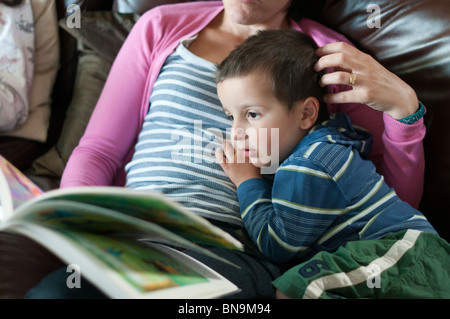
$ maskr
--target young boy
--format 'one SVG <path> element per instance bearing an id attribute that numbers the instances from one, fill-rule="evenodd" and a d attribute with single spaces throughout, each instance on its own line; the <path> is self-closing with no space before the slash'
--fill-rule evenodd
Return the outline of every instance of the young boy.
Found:
<path id="1" fill-rule="evenodd" d="M 260 32 L 235 49 L 219 66 L 217 76 L 218 94 L 226 113 L 232 120 L 231 143 L 224 142 L 223 149 L 216 152 L 218 162 L 236 186 L 243 220 L 252 239 L 264 255 L 277 263 L 305 263 L 291 269 L 274 283 L 278 290 L 291 298 L 308 296 L 323 297 L 339 295 L 336 290 L 342 283 L 360 285 L 374 276 L 389 273 L 388 269 L 403 272 L 399 263 L 389 264 L 394 260 L 409 260 L 408 265 L 418 265 L 424 245 L 436 244 L 437 248 L 428 257 L 430 276 L 439 275 L 440 279 L 429 277 L 435 285 L 429 292 L 449 296 L 448 286 L 449 280 L 448 266 L 450 249 L 448 244 L 437 235 L 435 230 L 422 214 L 398 198 L 394 190 L 388 187 L 371 162 L 363 159 L 368 155 L 371 145 L 371 135 L 362 129 L 353 127 L 345 114 L 336 114 L 324 123 L 317 125 L 323 92 L 319 84 L 319 75 L 314 70 L 316 45 L 310 38 L 294 30 Z M 307 288 L 311 282 L 323 276 L 357 269 L 364 266 L 363 275 L 332 281 L 333 295 L 326 288 L 327 284 L 314 282 L 321 288 L 311 294 Z M 281 163 L 271 183 L 261 174 L 260 169 L 277 162 Z M 356 293 L 340 293 L 348 298 L 380 292 L 373 289 L 367 293 L 356 289 Z M 343 251 L 347 243 L 356 244 L 348 253 Z M 396 254 L 387 254 L 393 246 Z M 435 253 L 440 259 L 431 257 Z"/>

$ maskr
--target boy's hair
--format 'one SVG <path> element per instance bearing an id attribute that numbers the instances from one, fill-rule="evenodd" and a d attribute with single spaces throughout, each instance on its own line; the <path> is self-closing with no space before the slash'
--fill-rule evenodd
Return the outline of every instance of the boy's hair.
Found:
<path id="1" fill-rule="evenodd" d="M 225 79 L 245 76 L 254 73 L 260 73 L 266 76 L 276 98 L 291 110 L 295 102 L 303 100 L 311 96 L 316 97 L 321 105 L 320 110 L 324 109 L 322 100 L 325 90 L 319 84 L 321 73 L 315 71 L 313 67 L 319 58 L 314 54 L 317 46 L 313 39 L 303 33 L 292 30 L 273 30 L 261 31 L 250 37 L 243 43 L 235 48 L 225 60 L 219 64 L 215 82 L 219 83 Z"/>

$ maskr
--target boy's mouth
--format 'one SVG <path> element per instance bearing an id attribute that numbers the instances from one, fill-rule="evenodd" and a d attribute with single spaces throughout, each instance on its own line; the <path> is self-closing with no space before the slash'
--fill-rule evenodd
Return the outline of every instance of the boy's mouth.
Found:
<path id="1" fill-rule="evenodd" d="M 255 155 L 256 153 L 256 151 L 251 149 L 245 148 L 244 148 L 237 150 L 241 153 L 245 155 L 244 156 L 248 158 Z"/>

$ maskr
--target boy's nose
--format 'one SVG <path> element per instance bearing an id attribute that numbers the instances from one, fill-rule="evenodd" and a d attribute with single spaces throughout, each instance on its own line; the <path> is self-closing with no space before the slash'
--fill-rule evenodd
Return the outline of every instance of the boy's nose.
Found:
<path id="1" fill-rule="evenodd" d="M 246 138 L 246 133 L 244 129 L 245 128 L 239 127 L 234 127 L 233 125 L 231 133 L 231 139 L 234 140 L 242 140 Z"/>

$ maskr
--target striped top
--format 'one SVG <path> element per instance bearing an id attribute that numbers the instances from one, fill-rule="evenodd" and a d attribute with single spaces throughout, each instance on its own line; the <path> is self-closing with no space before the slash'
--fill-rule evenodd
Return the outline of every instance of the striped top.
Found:
<path id="1" fill-rule="evenodd" d="M 269 185 L 264 179 L 256 178 L 243 182 L 237 190 L 243 219 L 246 227 L 253 241 L 266 256 L 276 262 L 284 262 L 307 258 L 322 250 L 333 251 L 348 241 L 384 238 L 387 234 L 409 229 L 413 229 L 436 233 L 433 228 L 423 215 L 405 202 L 400 201 L 393 189 L 387 186 L 382 176 L 377 173 L 372 162 L 361 158 L 367 155 L 371 144 L 370 133 L 352 128 L 347 115 L 339 114 L 332 119 L 314 128 L 297 146 L 293 152 L 280 166 L 275 175 L 273 185 Z"/>
<path id="2" fill-rule="evenodd" d="M 216 85 L 214 80 L 216 68 L 214 64 L 192 54 L 186 47 L 190 41 L 183 41 L 173 53 L 166 60 L 156 81 L 150 99 L 150 107 L 137 142 L 132 160 L 126 165 L 127 179 L 126 186 L 133 189 L 160 191 L 203 217 L 243 226 L 235 186 L 216 162 L 214 154 L 216 147 L 221 147 L 223 138 L 231 126 L 231 122 L 224 112 L 217 95 Z"/>

